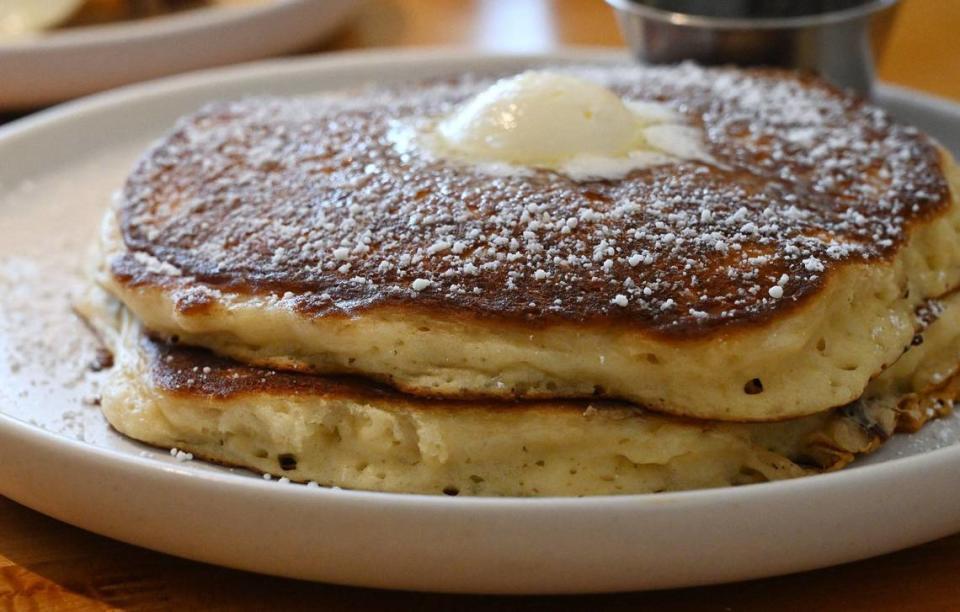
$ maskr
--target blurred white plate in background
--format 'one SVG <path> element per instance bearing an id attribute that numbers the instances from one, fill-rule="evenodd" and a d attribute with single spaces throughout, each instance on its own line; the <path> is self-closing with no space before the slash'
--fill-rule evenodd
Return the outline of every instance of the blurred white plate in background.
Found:
<path id="1" fill-rule="evenodd" d="M 266 0 L 262 2 L 233 6 L 213 6 L 142 19 L 53 30 L 30 37 L 0 40 L 0 109 L 22 109 L 46 105 L 125 84 L 197 69 L 253 60 L 298 50 L 321 40 L 346 22 L 360 4 L 359 0 Z"/>

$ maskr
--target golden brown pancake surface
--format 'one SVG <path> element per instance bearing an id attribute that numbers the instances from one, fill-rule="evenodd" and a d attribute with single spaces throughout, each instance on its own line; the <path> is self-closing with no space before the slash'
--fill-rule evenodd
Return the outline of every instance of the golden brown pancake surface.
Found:
<path id="1" fill-rule="evenodd" d="M 894 121 L 887 113 L 812 80 L 779 73 L 704 69 L 686 65 L 668 68 L 579 69 L 626 98 L 664 102 L 702 129 L 714 163 L 685 162 L 635 171 L 623 180 L 575 181 L 560 174 L 538 170 L 525 175 L 493 176 L 477 168 L 402 152 L 391 143 L 390 131 L 407 122 L 444 115 L 491 82 L 475 76 L 327 99 L 259 99 L 212 104 L 184 121 L 141 160 L 124 188 L 118 216 L 126 253 L 110 262 L 112 275 L 128 286 L 176 284 L 188 277 L 201 285 L 178 296 L 180 310 L 203 309 L 210 291 L 283 294 L 308 316 L 357 313 L 383 305 L 518 321 L 619 322 L 665 337 L 703 337 L 722 329 L 769 320 L 814 296 L 831 270 L 850 262 L 881 262 L 897 251 L 912 225 L 944 211 L 950 196 L 936 147 L 923 135 Z"/>

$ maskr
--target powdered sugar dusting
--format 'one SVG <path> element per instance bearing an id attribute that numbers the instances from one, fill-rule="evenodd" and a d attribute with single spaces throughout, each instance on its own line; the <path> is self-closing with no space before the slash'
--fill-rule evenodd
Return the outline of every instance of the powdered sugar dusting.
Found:
<path id="1" fill-rule="evenodd" d="M 354 311 L 382 303 L 411 303 L 532 319 L 624 317 L 664 332 L 706 330 L 729 322 L 761 319 L 815 292 L 825 274 L 839 263 L 885 257 L 899 245 L 911 220 L 943 209 L 947 188 L 934 146 L 915 129 L 895 123 L 888 114 L 814 82 L 783 78 L 776 73 L 711 70 L 687 65 L 666 68 L 618 67 L 569 69 L 628 98 L 662 103 L 704 132 L 713 162 L 691 161 L 636 171 L 623 180 L 576 182 L 548 170 L 501 177 L 419 155 L 415 148 L 396 150 L 389 132 L 396 122 L 440 117 L 491 83 L 490 79 L 474 77 L 328 99 L 258 99 L 214 104 L 180 122 L 171 136 L 144 158 L 127 186 L 122 223 L 128 248 L 184 273 L 184 282 L 262 292 L 293 293 L 295 306 L 313 312 Z M 131 282 L 147 279 L 176 285 L 178 278 L 148 269 L 129 256 L 114 263 L 114 272 Z"/>
<path id="2" fill-rule="evenodd" d="M 100 361 L 99 344 L 71 309 L 88 286 L 84 271 L 103 211 L 145 144 L 137 141 L 89 151 L 66 166 L 37 168 L 38 173 L 17 181 L 4 180 L 0 194 L 0 227 L 4 231 L 0 246 L 0 413 L 58 435 L 126 454 L 176 464 L 176 458 L 165 453 L 145 451 L 143 446 L 116 433 L 109 427 L 99 408 L 100 390 L 112 370 L 108 368 L 97 371 L 90 366 Z M 221 467 L 192 462 L 190 470 L 227 472 Z M 48 460 L 41 454 L 32 460 Z M 0 162 L 0 181 L 4 178 Z"/>

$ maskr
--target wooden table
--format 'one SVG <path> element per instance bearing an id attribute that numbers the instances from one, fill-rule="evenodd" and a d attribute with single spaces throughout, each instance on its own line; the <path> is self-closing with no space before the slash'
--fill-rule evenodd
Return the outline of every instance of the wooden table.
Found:
<path id="1" fill-rule="evenodd" d="M 259 576 L 186 561 L 126 545 L 72 528 L 0 497 L 0 608 L 17 610 L 179 609 L 280 610 L 297 609 L 467 609 L 544 610 L 588 607 L 609 609 L 802 610 L 933 610 L 960 609 L 960 535 L 876 559 L 799 575 L 707 588 L 583 598 L 483 598 L 383 592 L 313 584 Z M 321 49 L 330 50 L 375 46 L 453 44 L 499 50 L 534 51 L 565 44 L 620 46 L 621 42 L 611 14 L 598 0 L 370 0 L 358 21 Z M 905 0 L 879 65 L 882 79 L 960 100 L 960 0 Z"/>

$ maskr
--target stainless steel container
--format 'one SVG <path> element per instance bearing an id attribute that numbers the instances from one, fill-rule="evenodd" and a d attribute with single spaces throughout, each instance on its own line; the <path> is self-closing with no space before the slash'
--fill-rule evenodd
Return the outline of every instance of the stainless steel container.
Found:
<path id="1" fill-rule="evenodd" d="M 852 89 L 866 96 L 871 96 L 874 76 L 874 48 L 885 35 L 881 25 L 889 23 L 890 10 L 899 0 L 847 0 L 845 9 L 773 18 L 762 12 L 763 3 L 755 0 L 606 0 L 616 11 L 624 37 L 639 60 L 650 64 L 673 63 L 688 59 L 703 64 L 767 65 L 793 68 L 815 72 L 839 86 Z M 798 4 L 780 2 L 779 6 L 796 13 Z M 772 6 L 778 3 L 765 0 Z"/>

